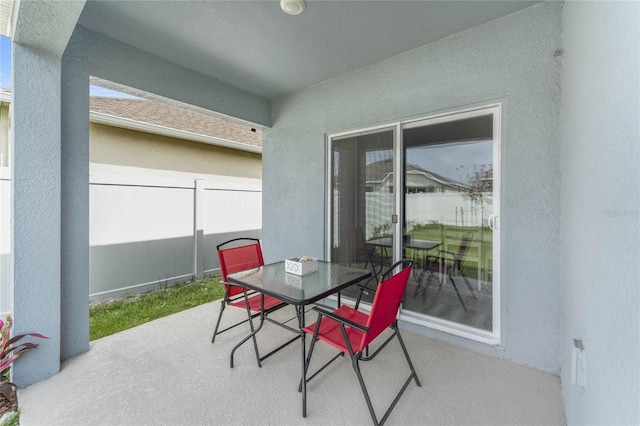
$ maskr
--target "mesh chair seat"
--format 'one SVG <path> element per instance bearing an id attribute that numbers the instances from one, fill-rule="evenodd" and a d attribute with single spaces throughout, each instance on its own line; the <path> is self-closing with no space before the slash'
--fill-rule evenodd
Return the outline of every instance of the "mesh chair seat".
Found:
<path id="1" fill-rule="evenodd" d="M 348 353 L 349 351 L 344 339 L 339 322 L 329 318 L 324 318 L 320 325 L 317 338 L 337 348 L 343 352 Z M 347 305 L 343 305 L 332 313 L 336 315 L 365 327 L 369 316 Z M 359 347 L 363 337 L 364 332 L 352 327 L 346 329 L 352 347 Z M 315 323 L 302 329 L 307 333 L 313 335 L 316 325 Z"/>
<path id="2" fill-rule="evenodd" d="M 260 294 L 253 294 L 247 298 L 249 309 L 253 312 L 260 312 L 261 308 L 261 298 Z M 264 298 L 264 310 L 270 310 L 275 307 L 280 305 L 284 305 L 284 302 L 281 300 L 271 296 L 265 295 Z M 240 308 L 246 308 L 246 302 L 244 298 L 242 298 L 235 301 L 228 303 L 228 305 Z"/>

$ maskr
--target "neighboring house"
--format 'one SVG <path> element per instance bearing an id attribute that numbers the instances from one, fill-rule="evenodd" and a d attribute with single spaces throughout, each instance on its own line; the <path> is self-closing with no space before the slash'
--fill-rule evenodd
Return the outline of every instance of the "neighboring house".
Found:
<path id="1" fill-rule="evenodd" d="M 10 126 L 9 113 L 9 107 L 11 98 L 9 90 L 0 87 L 0 168 L 9 166 L 9 130 Z"/>
<path id="2" fill-rule="evenodd" d="M 261 131 L 208 115 L 156 102 L 139 99 L 100 97 L 91 96 L 90 101 L 90 125 L 91 160 L 94 170 L 103 173 L 126 173 L 123 168 L 116 168 L 108 166 L 124 166 L 152 170 L 158 175 L 165 171 L 179 172 L 193 176 L 198 174 L 231 176 L 256 179 L 261 179 Z"/>
<path id="3" fill-rule="evenodd" d="M 417 165 L 407 164 L 405 171 L 406 181 L 405 185 L 407 193 L 413 194 L 422 193 L 430 193 L 459 192 L 464 191 L 468 186 L 445 177 L 433 172 L 427 171 Z M 391 159 L 387 159 L 369 164 L 366 168 L 366 179 L 367 185 L 366 192 L 392 192 L 393 186 L 393 164 Z"/>
<path id="4" fill-rule="evenodd" d="M 90 222 L 91 269 L 89 297 L 93 300 L 117 297 L 127 293 L 137 293 L 216 272 L 215 246 L 225 239 L 241 236 L 260 237 L 261 145 L 261 131 L 206 114 L 142 99 L 91 96 L 89 130 L 91 191 Z M 0 89 L 0 161 L 2 165 L 0 216 L 0 315 L 10 311 L 11 287 L 10 157 L 9 134 L 10 130 L 9 113 L 11 94 L 8 89 Z M 196 219 L 203 235 L 194 247 L 194 232 Z M 234 203 L 246 213 L 236 215 L 230 203 Z"/>
<path id="5" fill-rule="evenodd" d="M 213 116 L 143 99 L 90 96 L 90 156 L 92 173 L 106 174 L 165 177 L 225 176 L 242 178 L 261 179 L 261 158 L 262 148 L 261 131 Z M 0 89 L 0 160 L 2 168 L 9 166 L 9 106 L 11 102 L 11 92 L 6 89 Z"/>

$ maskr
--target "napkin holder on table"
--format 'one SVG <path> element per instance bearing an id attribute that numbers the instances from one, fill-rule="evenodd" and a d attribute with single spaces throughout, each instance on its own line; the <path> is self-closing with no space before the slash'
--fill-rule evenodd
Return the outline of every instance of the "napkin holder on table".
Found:
<path id="1" fill-rule="evenodd" d="M 317 259 L 309 257 L 304 256 L 285 260 L 285 271 L 295 275 L 302 276 L 313 272 L 318 271 L 318 263 Z"/>

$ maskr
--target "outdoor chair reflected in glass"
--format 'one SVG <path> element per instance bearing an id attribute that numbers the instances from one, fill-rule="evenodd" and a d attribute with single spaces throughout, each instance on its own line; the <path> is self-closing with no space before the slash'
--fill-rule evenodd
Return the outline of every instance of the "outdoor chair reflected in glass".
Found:
<path id="1" fill-rule="evenodd" d="M 377 282 L 378 280 L 384 265 L 383 251 L 377 251 L 375 246 L 367 243 L 362 228 L 358 227 L 347 233 L 347 241 L 349 241 L 351 251 L 353 256 L 350 260 L 349 264 L 351 265 L 355 264 L 371 270 L 373 276 L 368 280 Z"/>
<path id="2" fill-rule="evenodd" d="M 212 343 L 214 343 L 216 336 L 248 321 L 251 333 L 234 347 L 231 354 L 230 363 L 233 369 L 233 355 L 237 348 L 252 338 L 258 365 L 261 368 L 261 361 L 296 340 L 299 336 L 293 338 L 267 354 L 261 357 L 259 351 L 255 335 L 255 329 L 253 323 L 253 318 L 260 317 L 260 328 L 266 319 L 291 331 L 295 330 L 277 321 L 268 318 L 269 314 L 288 305 L 280 299 L 227 282 L 227 275 L 246 270 L 259 267 L 264 265 L 260 242 L 257 238 L 235 238 L 217 246 L 217 251 L 225 292 L 221 307 L 212 338 Z M 234 307 L 245 309 L 248 317 L 244 320 L 219 330 L 223 313 L 227 305 Z"/>
<path id="3" fill-rule="evenodd" d="M 360 300 L 359 296 L 355 308 L 343 305 L 332 311 L 317 307 L 312 308 L 319 313 L 317 322 L 302 329 L 313 336 L 305 365 L 305 373 L 301 382 L 301 388 L 312 357 L 316 341 L 320 340 L 338 349 L 339 353 L 307 379 L 307 383 L 332 362 L 345 353 L 349 354 L 352 364 L 365 398 L 374 425 L 381 425 L 386 421 L 402 395 L 412 380 L 420 387 L 421 385 L 399 331 L 397 320 L 398 313 L 412 269 L 413 261 L 404 259 L 398 262 L 390 267 L 388 271 L 383 274 L 376 290 L 370 313 L 366 314 L 357 309 Z M 361 373 L 359 362 L 372 360 L 395 337 L 397 337 L 411 372 L 393 401 L 380 420 L 376 415 L 370 397 Z M 383 332 L 389 328 L 393 329 L 393 333 L 370 356 L 368 352 L 369 345 Z M 372 290 L 362 286 L 360 293 Z"/>
<path id="4" fill-rule="evenodd" d="M 461 276 L 472 298 L 477 299 L 474 290 L 465 274 L 463 263 L 470 245 L 473 239 L 473 232 L 469 231 L 462 236 L 459 248 L 457 252 L 452 252 L 441 250 L 434 256 L 430 255 L 426 257 L 424 268 L 415 291 L 414 296 L 420 293 L 425 296 L 431 281 L 435 279 L 439 286 L 441 291 L 444 278 L 440 273 L 442 273 L 448 277 L 464 310 L 467 311 L 467 307 L 454 280 L 453 276 Z M 423 275 L 427 276 L 423 281 Z"/>

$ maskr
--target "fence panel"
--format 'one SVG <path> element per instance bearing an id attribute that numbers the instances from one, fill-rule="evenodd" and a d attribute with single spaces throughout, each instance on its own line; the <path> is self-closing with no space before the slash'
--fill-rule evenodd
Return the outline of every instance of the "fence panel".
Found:
<path id="1" fill-rule="evenodd" d="M 220 181 L 174 179 L 128 178 L 103 178 L 92 181 L 91 194 L 91 298 L 95 300 L 120 296 L 127 293 L 136 293 L 206 275 L 218 274 L 219 268 L 215 246 L 228 239 L 244 236 L 259 238 L 261 234 L 261 184 L 234 183 L 233 179 Z"/>
<path id="2" fill-rule="evenodd" d="M 12 296 L 11 273 L 11 228 L 10 213 L 10 192 L 11 188 L 10 173 L 9 169 L 4 167 L 0 167 L 0 318 L 4 318 L 11 310 Z"/>
<path id="3" fill-rule="evenodd" d="M 234 238 L 245 237 L 260 238 L 262 216 L 261 187 L 254 185 L 232 188 L 206 187 L 204 193 L 206 210 L 204 216 L 204 240 L 203 244 L 204 254 L 204 273 L 208 275 L 219 268 L 216 250 L 216 245 Z"/>
<path id="4" fill-rule="evenodd" d="M 468 199 L 463 193 L 420 193 L 406 195 L 405 212 L 406 221 L 420 224 L 433 223 L 455 226 L 481 226 L 486 225 L 487 219 L 490 214 L 490 201 L 486 209 Z M 387 225 L 391 226 L 391 218 L 378 212 L 393 211 L 393 194 L 379 193 L 366 193 L 366 238 L 374 237 L 374 229 Z"/>
<path id="5" fill-rule="evenodd" d="M 163 283 L 170 284 L 178 280 L 187 280 L 193 275 L 194 259 L 193 226 L 194 216 L 194 197 L 193 182 L 162 182 L 150 183 L 131 180 L 126 184 L 102 178 L 92 181 L 90 189 L 90 293 L 94 299 L 119 295 L 122 291 L 131 292 L 143 291 Z"/>
<path id="6" fill-rule="evenodd" d="M 218 274 L 219 269 L 215 246 L 229 239 L 243 236 L 261 238 L 261 181 L 229 178 L 219 181 L 92 175 L 90 181 L 90 300 L 109 299 L 147 291 L 166 285 L 187 281 L 197 276 Z M 11 182 L 8 169 L 0 168 L 0 316 L 11 312 L 11 244 L 10 201 Z"/>

